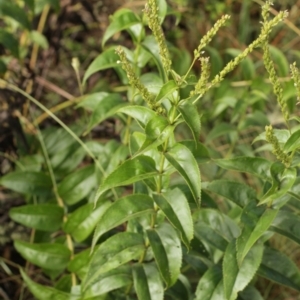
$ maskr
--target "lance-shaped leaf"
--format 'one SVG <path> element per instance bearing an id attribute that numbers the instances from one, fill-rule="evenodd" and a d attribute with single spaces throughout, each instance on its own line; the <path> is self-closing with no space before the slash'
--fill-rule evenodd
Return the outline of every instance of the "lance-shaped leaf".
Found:
<path id="1" fill-rule="evenodd" d="M 263 158 L 257 157 L 236 157 L 238 158 L 228 159 L 219 159 L 215 160 L 215 163 L 222 168 L 242 172 L 249 173 L 266 180 L 270 178 L 270 168 L 272 164 L 270 161 Z"/>
<path id="2" fill-rule="evenodd" d="M 196 146 L 199 139 L 201 126 L 199 112 L 198 114 L 197 108 L 195 105 L 188 101 L 184 101 L 180 103 L 180 104 L 177 108 L 180 113 L 181 113 L 184 120 L 189 127 L 192 132 Z"/>
<path id="3" fill-rule="evenodd" d="M 84 135 L 85 135 L 90 132 L 91 129 L 101 122 L 115 114 L 119 109 L 121 107 L 127 104 L 123 101 L 123 100 L 120 94 L 108 94 L 108 95 L 100 100 L 96 108 L 91 115 L 87 130 L 85 131 Z"/>
<path id="4" fill-rule="evenodd" d="M 278 210 L 271 209 L 267 208 L 263 214 L 261 216 L 257 222 L 254 228 L 247 239 L 243 238 L 241 240 L 242 236 L 238 239 L 237 248 L 238 252 L 237 253 L 238 263 L 241 264 L 243 260 L 249 251 L 253 246 L 258 239 L 267 231 L 275 218 L 278 212 Z M 257 220 L 253 220 L 254 223 Z"/>
<path id="5" fill-rule="evenodd" d="M 134 287 L 139 300 L 163 300 L 164 296 L 164 289 L 157 267 L 153 264 L 137 264 L 133 266 L 133 273 Z"/>
<path id="6" fill-rule="evenodd" d="M 222 279 L 222 270 L 217 264 L 206 271 L 204 275 L 201 278 L 197 286 L 196 292 L 196 296 L 195 300 L 210 300 L 215 292 Z"/>
<path id="7" fill-rule="evenodd" d="M 279 210 L 278 213 L 270 227 L 270 230 L 274 231 L 289 238 L 293 240 L 297 243 L 300 244 L 300 230 L 299 226 L 300 222 L 300 216 L 288 211 Z"/>
<path id="8" fill-rule="evenodd" d="M 40 204 L 38 205 L 26 205 L 12 208 L 9 213 L 11 219 L 25 226 L 39 230 L 52 232 L 57 230 L 61 227 L 63 219 L 64 213 L 63 208 L 57 205 L 53 204 Z"/>
<path id="9" fill-rule="evenodd" d="M 91 234 L 101 218 L 106 212 L 111 205 L 110 201 L 101 202 L 95 209 L 93 204 L 89 203 L 81 206 L 69 216 L 63 228 L 66 233 L 71 234 L 75 241 L 80 242 L 84 241 Z"/>
<path id="10" fill-rule="evenodd" d="M 188 300 L 192 299 L 191 285 L 188 279 L 188 278 L 181 274 L 180 274 L 177 281 L 176 282 L 172 287 L 167 290 L 165 294 L 172 297 L 172 299 L 177 300 L 185 299 Z"/>
<path id="11" fill-rule="evenodd" d="M 52 244 L 48 243 L 38 244 L 33 244 L 22 241 L 15 240 L 14 246 L 19 253 L 27 260 L 32 263 L 40 267 L 51 270 L 60 270 L 64 269 L 67 265 L 70 259 L 71 253 L 69 249 L 65 245 L 59 244 Z"/>
<path id="12" fill-rule="evenodd" d="M 286 129 L 273 129 L 273 132 L 276 138 L 277 138 L 280 145 L 282 144 L 283 145 L 286 143 L 290 136 L 290 131 Z M 267 141 L 266 136 L 266 132 L 264 131 L 258 135 L 253 141 L 252 143 L 254 143 L 258 141 Z"/>
<path id="13" fill-rule="evenodd" d="M 147 156 L 140 155 L 140 156 L 134 158 L 126 161 L 107 176 L 103 183 L 100 186 L 96 194 L 95 199 L 96 204 L 101 195 L 106 191 L 110 189 L 115 187 L 128 185 L 138 181 L 150 178 L 154 176 L 158 173 L 155 167 L 155 163 L 153 159 Z"/>
<path id="14" fill-rule="evenodd" d="M 147 234 L 154 256 L 156 262 L 161 275 L 165 282 L 168 287 L 175 283 L 180 273 L 180 269 L 182 261 L 182 254 L 180 241 L 176 232 L 171 225 L 167 223 L 163 223 L 154 229 L 147 230 Z"/>
<path id="15" fill-rule="evenodd" d="M 184 145 L 188 148 L 189 148 L 198 163 L 205 163 L 209 161 L 210 161 L 210 156 L 207 148 L 201 143 L 197 141 L 197 143 L 194 142 L 196 141 L 190 140 L 184 140 L 179 142 Z"/>
<path id="16" fill-rule="evenodd" d="M 169 221 L 180 233 L 181 238 L 187 248 L 189 248 L 189 244 L 193 236 L 193 223 L 191 213 L 188 202 L 185 195 L 179 188 L 176 188 L 171 191 L 163 195 L 162 194 L 158 195 L 152 195 L 155 202 L 167 217 Z"/>
<path id="17" fill-rule="evenodd" d="M 287 152 L 291 152 L 299 148 L 300 146 L 300 130 L 298 130 L 292 134 L 288 139 L 285 144 L 283 150 Z"/>
<path id="18" fill-rule="evenodd" d="M 69 294 L 45 285 L 38 284 L 29 278 L 26 274 L 21 268 L 20 272 L 23 279 L 31 293 L 35 296 L 36 299 L 51 300 L 55 299 L 56 300 L 71 300 L 69 299 L 79 300 L 80 296 L 75 295 L 71 295 Z"/>
<path id="19" fill-rule="evenodd" d="M 195 202 L 200 206 L 201 188 L 201 182 L 200 171 L 198 167 L 197 163 L 193 155 L 189 149 L 180 143 L 176 144 L 166 152 L 164 154 L 167 159 L 184 179 L 187 183 L 193 195 Z"/>
<path id="20" fill-rule="evenodd" d="M 130 266 L 122 266 L 118 268 L 117 268 L 105 273 L 98 277 L 97 282 L 89 287 L 84 293 L 84 299 L 88 299 L 105 294 L 113 290 L 126 286 L 130 285 L 132 282 L 132 271 Z"/>
<path id="21" fill-rule="evenodd" d="M 137 259 L 141 256 L 145 249 L 144 239 L 142 235 L 137 233 L 129 232 L 123 232 L 115 235 L 111 237 L 101 244 L 97 250 L 95 251 L 88 267 L 88 271 L 86 277 L 83 282 L 82 286 L 85 291 L 90 285 L 95 283 L 100 275 L 111 270 L 116 268 L 132 260 Z"/>
<path id="22" fill-rule="evenodd" d="M 135 155 L 139 155 L 144 152 L 151 149 L 155 149 L 156 147 L 160 145 L 167 140 L 174 130 L 174 126 L 169 124 L 168 120 L 161 116 L 157 115 L 151 119 L 150 120 L 145 127 L 146 139 L 143 144 L 139 150 Z"/>
<path id="23" fill-rule="evenodd" d="M 145 128 L 146 124 L 153 118 L 156 116 L 155 112 L 147 107 L 139 106 L 135 105 L 137 106 L 127 106 L 120 108 L 117 112 L 123 113 L 135 119 L 142 128 Z"/>
<path id="24" fill-rule="evenodd" d="M 224 135 L 232 133 L 236 133 L 237 129 L 236 126 L 233 125 L 228 123 L 223 123 L 216 125 L 209 133 L 206 137 L 206 143 L 208 143 L 217 138 Z"/>
<path id="25" fill-rule="evenodd" d="M 126 29 L 128 29 L 132 26 L 141 22 L 137 15 L 130 10 L 128 9 L 121 9 L 115 13 L 112 18 L 112 20 L 110 24 L 107 28 L 102 39 L 102 47 L 105 45 L 106 41 L 116 33 Z"/>
<path id="26" fill-rule="evenodd" d="M 225 252 L 228 242 L 221 234 L 206 224 L 202 222 L 197 222 L 194 227 L 195 231 L 195 235 L 200 241 L 209 245 L 224 252 Z"/>
<path id="27" fill-rule="evenodd" d="M 106 232 L 115 227 L 131 219 L 141 216 L 145 214 L 149 214 L 154 211 L 154 207 L 152 198 L 147 195 L 143 194 L 134 194 L 122 198 L 117 200 L 107 209 L 105 213 L 101 218 L 97 225 L 94 235 L 93 240 L 93 246 L 97 243 L 98 239 Z"/>
<path id="28" fill-rule="evenodd" d="M 264 299 L 258 290 L 250 284 L 244 289 L 244 290 L 239 293 L 239 298 L 242 300 L 253 300 L 251 299 L 260 300 L 264 300 Z"/>
<path id="29" fill-rule="evenodd" d="M 272 184 L 271 188 L 267 191 L 265 195 L 263 195 L 259 202 L 259 206 L 261 204 L 268 203 L 272 203 L 272 201 L 279 198 L 288 192 L 288 191 L 293 185 L 296 179 L 297 175 L 297 173 L 296 168 L 287 168 L 282 164 L 278 162 L 274 162 L 276 163 L 273 163 L 270 170 L 272 178 Z"/>
<path id="30" fill-rule="evenodd" d="M 236 279 L 237 275 L 239 271 L 239 268 L 236 257 L 236 249 L 235 240 L 232 240 L 228 245 L 225 252 L 222 265 L 223 269 L 223 279 L 224 291 L 226 299 L 231 299 L 231 296 Z"/>
<path id="31" fill-rule="evenodd" d="M 274 249 L 266 247 L 264 251 L 262 262 L 258 272 L 259 275 L 269 279 L 283 285 L 287 286 L 296 290 L 300 292 L 300 272 L 297 266 L 292 260 L 282 253 Z"/>
<path id="32" fill-rule="evenodd" d="M 95 186 L 96 184 L 95 168 L 94 165 L 89 165 L 91 166 L 84 167 L 80 169 L 73 172 L 62 180 L 58 186 L 58 192 L 60 196 L 67 205 L 72 205 L 78 202 L 88 195 Z"/>
<path id="33" fill-rule="evenodd" d="M 160 52 L 159 51 L 159 47 L 153 35 L 150 35 L 146 37 L 141 44 L 144 49 L 150 53 L 159 71 L 160 78 L 164 78 L 164 69 L 161 60 Z M 166 79 L 165 82 L 167 81 Z"/>
<path id="34" fill-rule="evenodd" d="M 0 185 L 12 190 L 18 192 L 22 194 L 35 195 L 42 195 L 49 194 L 51 190 L 52 184 L 50 176 L 49 176 L 42 172 L 20 171 L 14 171 L 16 172 L 11 172 L 4 176 L 0 177 Z"/>
<path id="35" fill-rule="evenodd" d="M 236 182 L 237 181 L 219 180 L 215 180 L 207 184 L 203 184 L 203 189 L 213 192 L 233 202 L 239 206 L 242 207 L 246 206 L 249 202 L 256 202 L 256 192 L 250 187 L 242 183 Z"/>
<path id="36" fill-rule="evenodd" d="M 258 269 L 262 259 L 263 249 L 263 245 L 257 245 L 252 248 L 247 255 L 239 268 L 236 256 L 237 255 L 236 248 L 236 240 L 232 240 L 228 245 L 227 249 L 226 249 L 223 261 L 223 279 L 224 291 L 226 299 L 233 300 L 237 299 L 238 292 L 243 290 L 247 286 L 254 276 Z"/>
<path id="37" fill-rule="evenodd" d="M 170 95 L 179 88 L 178 87 L 178 86 L 174 80 L 171 80 L 162 86 L 158 94 L 155 99 L 155 101 L 156 103 L 163 100 L 165 98 Z"/>
<path id="38" fill-rule="evenodd" d="M 83 80 L 83 85 L 84 85 L 89 77 L 93 74 L 99 71 L 119 66 L 118 64 L 119 56 L 115 53 L 115 48 L 111 48 L 106 50 L 96 57 L 93 61 L 89 66 L 85 73 Z"/>
<path id="39" fill-rule="evenodd" d="M 228 241 L 229 241 L 239 236 L 241 231 L 239 227 L 236 222 L 226 215 L 215 209 L 203 208 L 203 209 L 195 211 L 196 212 L 192 215 L 195 221 L 195 225 L 199 223 L 202 224 L 206 224 L 212 229 L 216 232 L 218 233 Z"/>

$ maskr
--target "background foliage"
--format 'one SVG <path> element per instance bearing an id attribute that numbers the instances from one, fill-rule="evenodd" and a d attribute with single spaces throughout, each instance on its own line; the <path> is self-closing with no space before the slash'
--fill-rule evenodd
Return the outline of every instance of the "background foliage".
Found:
<path id="1" fill-rule="evenodd" d="M 299 39 L 299 5 L 293 1 L 277 1 L 261 24 L 261 3 L 257 1 L 159 1 L 158 21 L 162 26 L 167 42 L 162 37 L 150 2 L 143 15 L 144 3 L 132 1 L 107 3 L 50 1 L 0 1 L 0 15 L 2 27 L 0 31 L 1 113 L 1 209 L 4 213 L 1 228 L 1 296 L 5 299 L 226 299 L 285 299 L 295 297 L 300 289 L 299 254 L 299 181 L 298 177 L 299 121 L 297 103 L 299 95 L 300 77 L 295 68 L 292 81 L 290 66 L 294 61 L 299 68 Z M 270 33 L 264 31 L 280 10 L 290 11 L 288 18 L 274 27 Z M 226 13 L 232 16 L 224 27 L 213 25 Z M 246 46 L 258 40 L 257 47 L 244 58 Z M 169 54 L 172 62 L 170 70 Z"/>

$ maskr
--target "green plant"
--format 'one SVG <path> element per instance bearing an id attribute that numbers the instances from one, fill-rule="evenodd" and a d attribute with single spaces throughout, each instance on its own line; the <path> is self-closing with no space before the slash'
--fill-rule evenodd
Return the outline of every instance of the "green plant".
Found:
<path id="1" fill-rule="evenodd" d="M 300 273 L 296 265 L 284 254 L 271 247 L 270 239 L 276 232 L 300 244 L 299 232 L 295 228 L 300 220 L 297 214 L 299 181 L 297 177 L 298 165 L 299 131 L 286 105 L 281 84 L 269 51 L 268 38 L 273 28 L 287 17 L 287 12 L 280 12 L 274 19 L 269 19 L 270 1 L 262 7 L 263 22 L 260 34 L 246 49 L 240 52 L 215 76 L 210 76 L 211 69 L 210 62 L 204 51 L 213 38 L 230 17 L 225 14 L 203 38 L 195 51 L 192 63 L 182 64 L 172 63 L 173 48 L 165 40 L 161 25 L 168 12 L 167 3 L 159 0 L 159 11 L 155 0 L 148 0 L 142 17 L 127 9 L 116 11 L 103 37 L 102 46 L 119 31 L 126 30 L 132 39 L 133 51 L 122 46 L 106 48 L 91 64 L 83 76 L 82 89 L 92 74 L 113 67 L 123 86 L 118 88 L 126 93 L 100 92 L 81 96 L 78 107 L 92 112 L 86 130 L 80 126 L 68 127 L 35 99 L 11 83 L 1 80 L 0 86 L 22 94 L 55 119 L 65 130 L 52 128 L 41 130 L 36 126 L 38 146 L 42 154 L 19 161 L 20 169 L 1 178 L 0 184 L 15 191 L 28 195 L 29 204 L 10 210 L 11 219 L 36 230 L 49 233 L 40 238 L 33 234 L 31 242 L 15 241 L 15 247 L 26 260 L 39 267 L 55 282 L 53 288 L 35 282 L 21 269 L 22 277 L 33 295 L 39 299 L 169 299 L 263 299 L 255 285 L 255 276 L 261 276 L 300 291 Z M 222 94 L 225 76 L 246 60 L 249 54 L 259 47 L 263 49 L 263 60 L 287 129 L 274 129 L 271 125 L 253 141 L 266 140 L 276 157 L 275 163 L 258 155 L 238 156 L 238 133 L 259 115 L 245 116 L 246 107 L 238 109 L 234 119 L 242 118 L 239 124 L 217 124 L 207 136 L 207 144 L 200 143 L 201 115 L 205 113 L 203 103 L 220 88 Z M 92 141 L 83 142 L 78 136 L 87 135 L 96 125 L 113 116 L 118 120 L 121 142 L 112 141 L 102 144 Z M 230 148 L 222 158 L 212 141 L 222 135 Z M 292 95 L 300 95 L 299 69 L 293 63 L 291 70 L 296 89 Z M 201 64 L 201 73 L 198 79 L 192 74 L 192 67 L 199 60 Z M 223 121 L 224 102 L 211 114 Z M 75 171 L 76 167 L 83 161 L 86 153 L 94 162 Z M 189 139 L 178 139 L 181 128 L 190 129 Z M 247 181 L 232 171 L 250 174 Z M 223 179 L 227 173 L 236 181 Z M 153 34 L 147 35 L 147 25 Z M 255 98 L 249 106 L 257 103 Z M 49 173 L 42 171 L 45 166 Z"/>

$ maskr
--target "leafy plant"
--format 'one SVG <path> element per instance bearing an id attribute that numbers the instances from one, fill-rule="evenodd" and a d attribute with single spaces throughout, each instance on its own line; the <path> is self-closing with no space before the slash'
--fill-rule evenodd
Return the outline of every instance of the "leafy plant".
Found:
<path id="1" fill-rule="evenodd" d="M 121 9 L 114 14 L 102 40 L 102 47 L 118 32 L 127 31 L 134 46 L 132 50 L 122 46 L 106 48 L 88 67 L 82 81 L 82 88 L 94 73 L 110 68 L 114 68 L 126 93 L 99 92 L 82 96 L 77 106 L 91 112 L 89 123 L 86 127 L 69 128 L 50 111 L 32 97 L 11 83 L 1 80 L 0 86 L 22 94 L 55 119 L 64 129 L 36 129 L 41 151 L 33 169 L 32 158 L 19 164 L 24 167 L 8 174 L 0 179 L 0 185 L 28 196 L 28 204 L 11 210 L 10 215 L 13 220 L 44 234 L 42 240 L 35 234 L 30 242 L 15 240 L 15 248 L 29 262 L 41 268 L 55 283 L 52 288 L 33 281 L 22 269 L 21 276 L 36 299 L 156 299 L 263 299 L 255 285 L 255 277 L 262 276 L 300 292 L 300 273 L 295 263 L 283 253 L 273 248 L 270 241 L 276 232 L 299 244 L 300 238 L 296 227 L 300 219 L 298 215 L 298 165 L 299 133 L 295 117 L 291 118 L 284 95 L 284 88 L 279 80 L 268 43 L 272 29 L 288 16 L 284 10 L 270 20 L 269 11 L 271 3 L 267 1 L 262 8 L 262 25 L 260 35 L 243 51 L 227 51 L 234 56 L 217 75 L 211 76 L 210 60 L 204 51 L 218 31 L 229 19 L 228 14 L 218 20 L 201 40 L 191 63 L 179 64 L 171 61 L 177 50 L 166 42 L 161 25 L 169 12 L 166 1 L 148 0 L 142 17 L 128 9 Z M 238 134 L 255 123 L 263 126 L 268 124 L 268 119 L 256 120 L 262 116 L 258 110 L 251 115 L 246 114 L 247 105 L 255 105 L 262 97 L 255 87 L 248 103 L 234 113 L 232 122 L 223 124 L 222 114 L 229 107 L 238 107 L 236 100 L 228 97 L 219 98 L 211 116 L 221 119 L 206 137 L 206 144 L 200 142 L 201 126 L 201 115 L 205 113 L 205 102 L 220 89 L 222 94 L 225 76 L 239 65 L 245 70 L 252 65 L 247 56 L 257 48 L 263 50 L 263 60 L 287 129 L 274 129 L 270 124 L 253 142 L 266 141 L 276 158 L 247 155 L 238 153 Z M 85 142 L 78 137 L 83 134 L 87 135 L 96 125 L 113 116 L 119 122 L 121 142 L 112 141 L 102 144 L 92 141 Z M 294 63 L 290 68 L 296 88 L 292 95 L 300 95 L 300 73 Z M 231 146 L 222 158 L 213 142 L 221 137 Z M 197 79 L 191 70 L 198 60 L 201 64 L 201 74 Z M 93 163 L 78 169 L 86 154 L 92 158 Z M 181 128 L 189 129 L 188 139 L 180 139 Z M 43 171 L 43 157 L 48 171 Z M 244 180 L 238 173 L 247 173 Z"/>

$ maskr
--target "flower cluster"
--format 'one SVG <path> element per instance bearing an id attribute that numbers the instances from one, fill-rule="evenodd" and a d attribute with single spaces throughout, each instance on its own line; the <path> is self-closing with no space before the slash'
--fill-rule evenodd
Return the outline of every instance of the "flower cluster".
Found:
<path id="1" fill-rule="evenodd" d="M 212 87 L 224 80 L 225 75 L 232 71 L 240 62 L 244 59 L 257 47 L 264 44 L 267 39 L 269 34 L 274 26 L 275 26 L 280 22 L 286 18 L 288 14 L 286 11 L 281 11 L 273 19 L 269 21 L 265 21 L 263 24 L 262 30 L 260 34 L 256 40 L 255 40 L 241 53 L 227 64 L 221 72 L 215 76 L 210 85 L 208 86 L 206 91 Z"/>
<path id="2" fill-rule="evenodd" d="M 157 42 L 159 47 L 159 51 L 162 62 L 162 64 L 167 75 L 170 71 L 171 67 L 171 61 L 168 49 L 166 43 L 164 35 L 161 27 L 160 24 L 158 16 L 158 8 L 156 2 L 156 0 L 149 0 L 145 7 L 144 11 L 148 18 L 148 24 Z"/>
<path id="3" fill-rule="evenodd" d="M 221 27 L 226 23 L 226 21 L 230 19 L 230 17 L 229 15 L 225 15 L 223 16 L 222 16 L 206 34 L 206 35 L 203 36 L 197 49 L 194 50 L 194 55 L 195 59 L 199 58 L 201 54 L 202 49 L 208 45 L 212 39 L 216 34 Z"/>
<path id="4" fill-rule="evenodd" d="M 266 133 L 266 139 L 272 146 L 273 150 L 272 152 L 276 157 L 279 160 L 287 167 L 289 167 L 291 162 L 291 158 L 285 153 L 284 153 L 279 144 L 279 142 L 275 135 L 274 134 L 272 126 L 271 125 L 265 127 Z"/>
<path id="5" fill-rule="evenodd" d="M 277 18 L 279 22 L 280 21 L 287 17 L 287 12 L 280 12 L 272 21 L 268 22 L 269 12 L 270 6 L 273 4 L 268 0 L 262 8 L 263 26 L 262 32 L 265 37 L 262 43 L 263 53 L 263 59 L 265 67 L 269 75 L 269 78 L 273 87 L 274 94 L 275 94 L 285 120 L 287 122 L 289 118 L 289 114 L 286 103 L 283 99 L 283 89 L 279 81 L 278 77 L 276 73 L 274 64 L 272 60 L 268 44 L 268 37 L 271 30 L 270 23 Z"/>
<path id="6" fill-rule="evenodd" d="M 155 95 L 149 92 L 147 88 L 142 84 L 140 80 L 135 73 L 135 72 L 132 66 L 127 58 L 125 53 L 122 47 L 120 46 L 116 48 L 116 53 L 119 55 L 123 70 L 125 71 L 130 85 L 134 87 L 138 90 L 150 109 L 154 110 L 155 111 L 160 114 L 164 113 L 164 109 L 157 103 L 155 103 Z"/>
<path id="7" fill-rule="evenodd" d="M 297 97 L 298 103 L 300 100 L 300 72 L 298 68 L 296 67 L 296 63 L 294 63 L 290 65 L 291 72 L 291 76 L 294 81 L 294 85 L 297 91 Z"/>
<path id="8" fill-rule="evenodd" d="M 210 74 L 210 66 L 209 57 L 201 57 L 200 60 L 202 69 L 200 78 L 195 86 L 195 89 L 189 94 L 192 96 L 197 94 L 200 96 L 202 96 L 203 95 L 205 90 L 206 90 L 206 86 L 208 82 Z"/>

